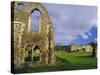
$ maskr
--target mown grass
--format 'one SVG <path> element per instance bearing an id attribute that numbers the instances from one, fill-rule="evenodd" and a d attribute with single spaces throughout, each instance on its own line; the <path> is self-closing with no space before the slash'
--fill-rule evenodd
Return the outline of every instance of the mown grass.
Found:
<path id="1" fill-rule="evenodd" d="M 73 53 L 59 52 L 54 53 L 56 54 L 56 64 L 54 65 L 43 66 L 33 67 L 28 67 L 17 69 L 16 68 L 15 73 L 27 73 L 36 72 L 40 72 L 55 71 L 59 71 L 72 70 L 76 70 L 89 69 L 93 69 L 97 68 L 97 59 L 92 57 L 91 58 L 91 53 L 81 52 L 77 53 Z"/>

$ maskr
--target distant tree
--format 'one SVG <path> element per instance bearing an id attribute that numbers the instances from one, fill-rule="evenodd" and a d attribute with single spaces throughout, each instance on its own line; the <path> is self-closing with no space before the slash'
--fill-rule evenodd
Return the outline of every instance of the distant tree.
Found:
<path id="1" fill-rule="evenodd" d="M 96 57 L 96 50 L 97 44 L 93 42 L 89 44 L 91 45 L 93 49 L 92 50 L 92 57 Z"/>

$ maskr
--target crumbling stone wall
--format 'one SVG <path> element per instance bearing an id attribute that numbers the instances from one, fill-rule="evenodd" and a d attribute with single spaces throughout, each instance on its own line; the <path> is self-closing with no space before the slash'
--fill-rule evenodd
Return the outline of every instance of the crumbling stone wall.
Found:
<path id="1" fill-rule="evenodd" d="M 72 43 L 70 50 L 73 52 L 92 52 L 93 47 L 92 46 L 88 44 L 89 45 L 78 45 L 80 46 L 73 44 Z"/>
<path id="2" fill-rule="evenodd" d="M 21 42 L 22 36 L 24 28 L 23 29 L 24 25 L 24 24 L 20 22 L 15 21 L 11 23 L 13 26 L 14 33 L 12 30 L 14 38 L 13 40 L 14 46 L 14 58 L 17 58 L 15 59 L 14 59 L 14 63 L 20 64 L 19 63 L 20 61 L 19 56 L 20 58 L 20 54 Z"/>
<path id="3" fill-rule="evenodd" d="M 11 25 L 12 29 L 12 43 L 14 43 L 14 48 L 12 50 L 14 49 L 14 64 L 18 65 L 19 64 L 24 64 L 26 62 L 25 59 L 25 52 L 29 50 L 26 50 L 27 46 L 29 46 L 31 47 L 27 49 L 33 50 L 31 49 L 36 45 L 38 45 L 40 50 L 40 59 L 39 61 L 41 65 L 54 64 L 55 62 L 54 44 L 54 38 L 53 33 L 52 24 L 49 18 L 48 14 L 46 10 L 41 4 L 37 3 L 28 2 L 24 2 L 14 1 L 16 2 L 12 2 L 11 7 L 11 17 L 12 27 Z M 39 18 L 39 29 L 36 33 L 36 31 L 32 31 L 30 32 L 29 18 L 30 18 L 32 12 L 36 11 L 34 10 L 38 10 L 40 13 L 41 14 Z M 23 8 L 17 8 L 18 3 L 23 5 Z M 29 62 L 34 63 L 34 61 L 30 62 L 32 61 Z"/>

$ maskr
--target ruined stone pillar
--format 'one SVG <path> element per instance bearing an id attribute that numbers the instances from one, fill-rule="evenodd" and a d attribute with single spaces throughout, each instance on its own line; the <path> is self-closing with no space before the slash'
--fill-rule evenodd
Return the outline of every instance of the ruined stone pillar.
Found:
<path id="1" fill-rule="evenodd" d="M 40 55 L 40 64 L 43 65 L 47 65 L 48 64 L 47 57 L 48 57 L 47 50 L 44 48 L 42 48 Z"/>
<path id="2" fill-rule="evenodd" d="M 51 41 L 50 45 L 51 43 L 50 47 L 49 52 L 49 62 L 50 64 L 54 64 L 55 62 L 55 55 L 53 42 Z"/>

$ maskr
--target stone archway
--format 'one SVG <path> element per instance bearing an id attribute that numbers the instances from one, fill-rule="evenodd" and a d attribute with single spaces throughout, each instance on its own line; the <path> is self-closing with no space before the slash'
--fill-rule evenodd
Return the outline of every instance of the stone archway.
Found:
<path id="1" fill-rule="evenodd" d="M 29 18 L 29 26 L 30 26 L 29 30 L 32 31 L 39 31 L 39 23 L 40 19 L 39 19 L 41 14 L 39 10 L 37 9 L 33 9 Z"/>
<path id="2" fill-rule="evenodd" d="M 32 54 L 33 62 L 41 61 L 40 60 L 40 52 L 41 54 L 40 47 L 38 45 L 34 45 L 36 46 L 32 49 Z"/>
<path id="3" fill-rule="evenodd" d="M 26 45 L 28 46 L 25 48 L 25 62 L 31 62 L 32 60 L 32 49 L 30 45 Z"/>
<path id="4" fill-rule="evenodd" d="M 22 37 L 20 43 L 20 47 L 18 47 L 18 50 L 16 49 L 13 51 L 19 51 L 19 53 L 15 53 L 14 56 L 15 54 L 14 60 L 15 58 L 14 63 L 15 64 L 24 64 L 25 62 L 25 51 L 26 45 L 30 45 L 31 49 L 29 51 L 30 54 L 32 50 L 31 51 L 32 47 L 37 45 L 40 49 L 40 63 L 41 65 L 54 64 L 55 62 L 54 44 L 54 40 L 53 31 L 52 24 L 51 22 L 47 11 L 41 4 L 37 3 L 28 2 L 24 2 L 14 1 L 16 2 L 12 2 L 12 13 L 11 11 L 12 17 L 11 15 L 12 19 L 11 20 L 12 22 L 17 21 L 25 24 L 24 28 L 23 29 L 22 35 L 19 35 Z M 33 11 L 36 10 L 40 11 L 39 24 L 39 30 L 37 32 L 31 31 L 30 30 L 29 19 L 31 15 L 31 12 L 35 12 Z M 23 8 L 19 8 L 15 7 L 19 4 L 20 4 L 24 7 Z M 19 54 L 17 58 L 16 59 L 16 54 Z M 17 42 L 16 41 L 18 42 L 19 41 L 17 40 L 13 42 Z M 19 60 L 17 63 L 18 58 Z M 12 24 L 15 25 L 15 24 L 16 23 Z M 15 30 L 14 32 L 16 32 Z M 17 37 L 19 37 L 18 35 Z M 34 49 L 36 47 L 33 48 Z M 31 54 L 30 56 L 32 56 Z"/>
<path id="5" fill-rule="evenodd" d="M 39 61 L 40 63 L 40 55 L 41 51 L 39 46 L 37 45 L 33 45 L 33 46 L 29 44 L 29 46 L 28 44 L 26 48 L 25 49 L 25 62 L 29 62 L 34 63 L 35 61 Z"/>

